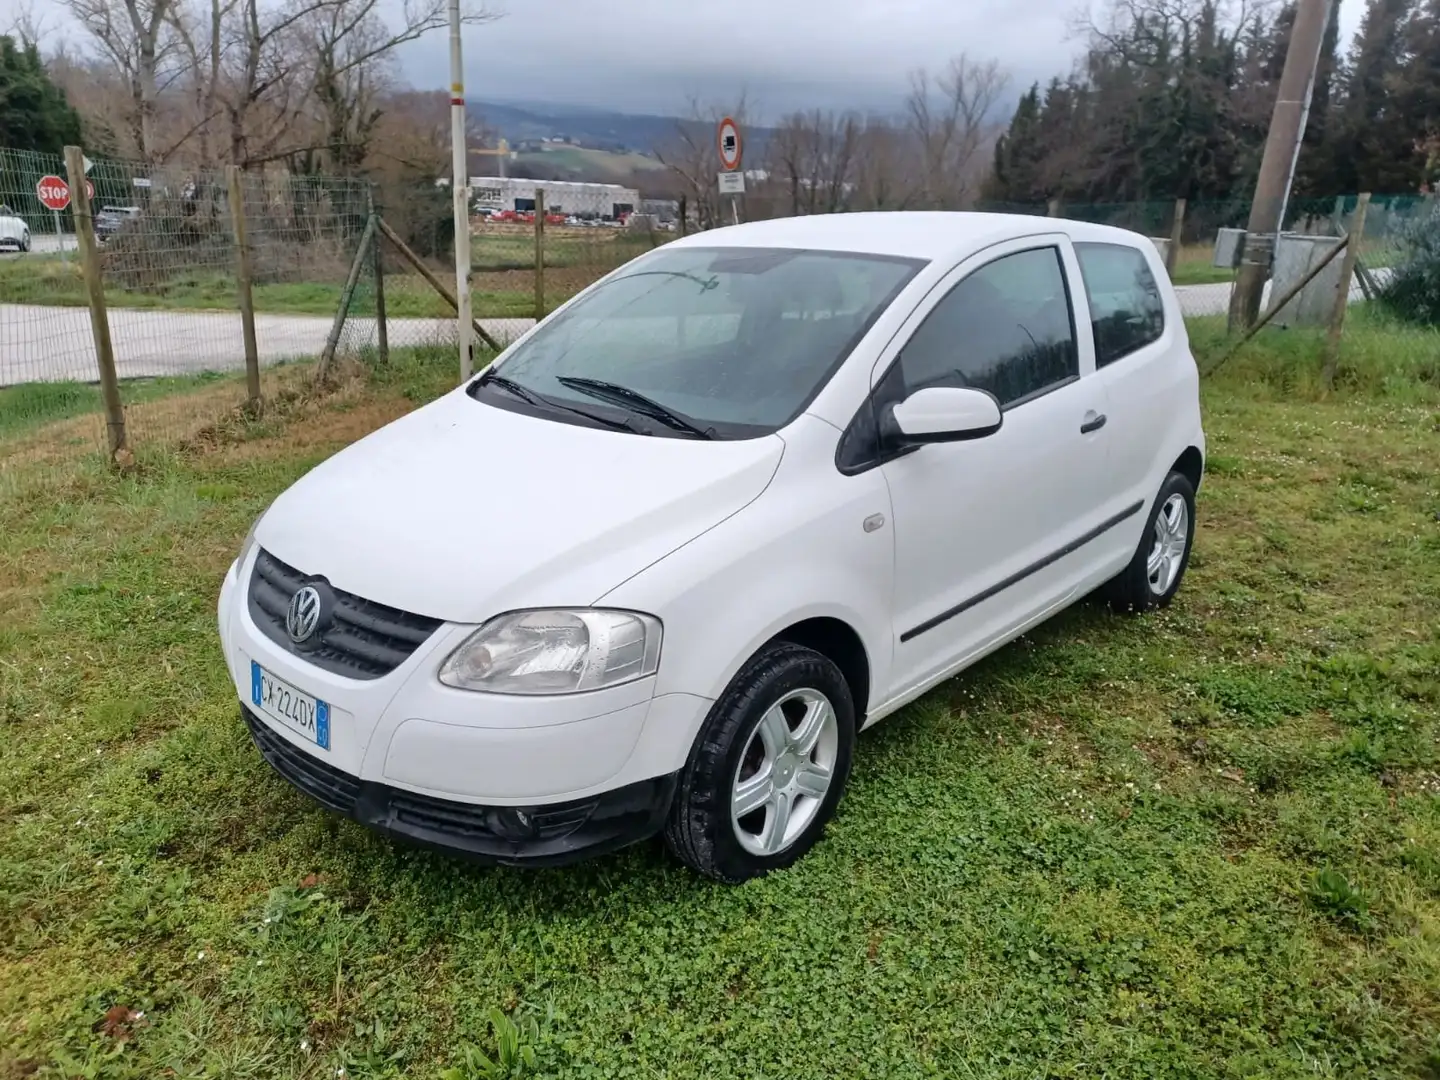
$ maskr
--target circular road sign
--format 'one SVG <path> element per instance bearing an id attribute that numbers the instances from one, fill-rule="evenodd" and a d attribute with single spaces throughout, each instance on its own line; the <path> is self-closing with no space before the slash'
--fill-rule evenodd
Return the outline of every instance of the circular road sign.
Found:
<path id="1" fill-rule="evenodd" d="M 726 117 L 720 121 L 717 131 L 718 148 L 722 167 L 729 172 L 740 168 L 742 157 L 742 142 L 739 127 L 733 119 Z"/>
<path id="2" fill-rule="evenodd" d="M 38 198 L 45 207 L 57 211 L 65 209 L 70 201 L 70 193 L 67 183 L 62 178 L 52 175 L 43 176 L 37 183 L 36 190 Z"/>

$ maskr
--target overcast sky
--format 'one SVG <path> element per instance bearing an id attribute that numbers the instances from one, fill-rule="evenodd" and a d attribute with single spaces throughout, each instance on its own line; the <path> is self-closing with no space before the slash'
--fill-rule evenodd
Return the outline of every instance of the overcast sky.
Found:
<path id="1" fill-rule="evenodd" d="M 1016 89 L 1067 71 L 1079 43 L 1069 29 L 1086 0 L 486 0 L 506 14 L 498 21 L 464 30 L 467 96 L 471 100 L 535 101 L 664 114 L 682 111 L 690 94 L 712 104 L 730 104 L 743 90 L 767 119 L 796 108 L 815 107 L 886 111 L 899 108 L 910 70 L 920 66 L 939 71 L 957 52 L 999 60 L 1012 75 Z M 403 75 L 415 88 L 444 90 L 448 85 L 448 44 L 442 32 L 403 49 L 399 58 Z M 24 5 L 41 14 L 50 34 L 70 33 L 53 0 L 0 0 L 0 32 L 7 28 Z M 1342 0 L 1342 41 L 1348 43 L 1359 23 L 1366 0 Z"/>
<path id="2" fill-rule="evenodd" d="M 958 52 L 999 60 L 1011 73 L 1017 88 L 1067 71 L 1079 43 L 1070 29 L 1085 0 L 597 0 L 490 0 L 507 14 L 497 22 L 467 28 L 464 35 L 468 99 L 584 104 L 627 111 L 668 114 L 682 110 L 689 94 L 726 105 L 743 89 L 767 118 L 802 107 L 851 107 L 884 111 L 899 107 L 911 68 L 941 69 Z M 443 89 L 448 81 L 448 44 L 442 34 L 407 47 L 400 60 L 408 80 L 418 87 Z M 1342 40 L 1348 42 L 1363 14 L 1364 0 L 1342 0 Z"/>

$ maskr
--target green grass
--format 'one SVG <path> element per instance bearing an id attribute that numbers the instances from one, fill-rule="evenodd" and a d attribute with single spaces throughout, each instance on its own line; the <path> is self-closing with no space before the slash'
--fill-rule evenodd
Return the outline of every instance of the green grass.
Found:
<path id="1" fill-rule="evenodd" d="M 1373 399 L 1434 401 L 1440 394 L 1440 329 L 1417 326 L 1399 320 L 1376 305 L 1353 305 L 1347 315 L 1337 378 L 1337 391 Z M 1286 399 L 1324 396 L 1321 353 L 1326 333 L 1325 329 L 1266 327 L 1223 367 L 1227 381 L 1243 379 L 1254 392 L 1269 392 Z M 1187 320 L 1192 346 L 1204 371 L 1221 359 L 1227 350 L 1225 315 Z"/>
<path id="2" fill-rule="evenodd" d="M 235 281 L 220 275 L 208 274 L 176 277 L 160 292 L 143 292 L 112 287 L 106 289 L 107 305 L 118 308 L 209 311 L 236 310 Z M 22 265 L 41 267 L 35 274 L 18 274 L 12 268 L 23 264 L 18 260 L 0 261 L 0 303 L 85 307 L 88 300 L 78 270 L 60 260 L 31 259 Z M 343 283 L 267 283 L 252 287 L 255 310 L 264 314 L 334 316 L 343 291 Z M 387 315 L 400 318 L 424 318 L 447 317 L 454 313 L 422 279 L 414 275 L 387 276 Z M 530 317 L 534 310 L 533 292 L 477 290 L 472 290 L 472 306 L 478 317 Z M 356 314 L 373 314 L 373 286 L 359 290 Z"/>
<path id="3" fill-rule="evenodd" d="M 1119 618 L 1088 602 L 1071 610 L 861 737 L 852 784 L 823 843 L 791 871 L 734 889 L 700 882 L 649 845 L 567 870 L 488 870 L 397 845 L 322 813 L 264 767 L 241 727 L 213 631 L 217 584 L 251 520 L 279 490 L 356 435 L 449 385 L 449 355 L 403 355 L 362 394 L 288 424 L 275 417 L 204 454 L 144 454 L 138 476 L 116 481 L 86 467 L 0 504 L 0 509 L 0 1077 L 406 1077 L 482 1077 L 477 1050 L 495 1054 L 492 1009 L 515 1017 L 514 1038 L 536 1055 L 525 1075 L 595 1077 L 1414 1077 L 1440 1076 L 1440 576 L 1440 386 L 1421 377 L 1422 342 L 1356 319 L 1338 393 L 1312 393 L 1318 356 L 1296 336 L 1265 335 L 1204 388 L 1210 455 L 1192 574 L 1173 608 L 1151 618 Z M 1202 323 L 1194 339 L 1207 357 L 1218 345 Z"/>
<path id="4" fill-rule="evenodd" d="M 1234 271 L 1221 267 L 1216 267 L 1202 263 L 1182 263 L 1176 266 L 1171 281 L 1177 285 L 1228 284 L 1234 280 Z"/>
<path id="5" fill-rule="evenodd" d="M 0 303 L 81 307 L 87 305 L 87 294 L 77 266 L 59 258 L 34 257 L 0 261 Z M 213 272 L 177 276 L 160 291 L 140 291 L 107 286 L 105 294 L 108 306 L 135 309 L 212 311 L 237 309 L 235 280 Z M 344 288 L 341 282 L 264 283 L 252 287 L 255 310 L 263 314 L 334 316 Z M 419 275 L 393 274 L 387 276 L 387 315 L 399 318 L 444 318 L 454 313 Z M 534 312 L 533 283 L 519 289 L 472 289 L 472 307 L 478 317 L 531 317 Z M 547 283 L 547 299 L 552 306 L 610 268 L 612 264 L 587 262 L 561 251 L 546 265 L 580 272 Z M 476 272 L 504 269 L 511 254 L 518 260 L 523 244 L 506 243 L 497 252 L 477 251 Z M 356 314 L 373 314 L 373 282 L 364 278 L 357 293 Z M 606 257 L 630 257 L 641 249 L 623 245 L 602 250 Z"/>
<path id="6" fill-rule="evenodd" d="M 0 438 L 10 437 L 59 420 L 102 411 L 102 399 L 98 384 L 66 382 L 29 383 L 0 388 Z M 244 383 L 241 376 L 207 373 L 189 376 L 149 378 L 125 380 L 122 384 L 122 398 L 128 405 L 192 391 L 203 386 L 226 381 Z"/>
<path id="7" fill-rule="evenodd" d="M 582 229 L 551 227 L 544 240 L 544 265 L 548 268 L 591 268 L 597 276 L 653 248 L 654 243 L 648 233 L 595 226 Z M 535 237 L 529 226 L 496 224 L 484 226 L 472 238 L 471 264 L 476 271 L 520 270 L 531 271 L 535 265 Z"/>

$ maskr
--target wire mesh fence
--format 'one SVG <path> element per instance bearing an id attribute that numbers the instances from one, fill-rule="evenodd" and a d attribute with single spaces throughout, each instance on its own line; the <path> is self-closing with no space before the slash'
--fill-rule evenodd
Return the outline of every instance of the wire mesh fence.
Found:
<path id="1" fill-rule="evenodd" d="M 246 335 L 239 308 L 241 275 L 236 214 L 245 226 L 256 357 L 273 385 L 280 364 L 314 359 L 323 349 L 369 213 L 369 186 L 359 179 L 256 172 L 231 176 L 226 170 L 193 170 L 87 158 L 92 248 L 77 242 L 78 201 L 70 197 L 65 159 L 59 156 L 0 150 L 0 201 L 10 213 L 0 219 L 0 323 L 0 488 L 37 460 L 61 464 L 107 449 L 100 388 L 101 368 L 85 270 L 92 261 L 131 447 L 183 441 L 208 420 L 246 400 Z M 362 306 L 340 329 L 339 348 L 359 349 L 375 331 Z M 4 244 L 7 223 L 16 240 Z"/>
<path id="2" fill-rule="evenodd" d="M 172 444 L 248 399 L 247 353 L 262 374 L 261 398 L 272 397 L 282 380 L 309 377 L 322 353 L 351 354 L 378 361 L 395 349 L 455 346 L 454 229 L 448 188 L 429 184 L 382 208 L 364 179 L 299 175 L 283 171 L 192 170 L 99 159 L 88 162 L 97 271 L 130 445 Z M 29 463 L 102 459 L 107 445 L 96 342 L 75 209 L 55 197 L 69 180 L 63 157 L 0 149 L 0 489 Z M 625 221 L 578 216 L 536 199 L 525 209 L 474 216 L 470 224 L 472 311 L 487 337 L 502 346 L 589 284 L 698 223 L 665 223 L 646 213 Z M 1172 202 L 978 206 L 985 211 L 1044 215 L 1114 225 L 1150 236 L 1167 262 L 1185 315 L 1224 327 L 1250 207 L 1241 199 L 1181 206 Z M 1406 319 L 1440 322 L 1440 218 L 1432 198 L 1401 196 L 1371 199 L 1358 245 L 1352 300 L 1376 300 Z M 1307 273 L 1355 224 L 1358 199 L 1343 197 L 1290 202 L 1262 311 L 1294 275 Z M 1332 304 L 1341 261 L 1308 290 L 1321 299 L 1280 319 L 1301 322 Z M 253 346 L 248 341 L 240 305 L 243 277 L 253 304 Z M 758 213 L 771 204 L 748 196 Z M 243 226 L 246 260 L 236 238 Z"/>

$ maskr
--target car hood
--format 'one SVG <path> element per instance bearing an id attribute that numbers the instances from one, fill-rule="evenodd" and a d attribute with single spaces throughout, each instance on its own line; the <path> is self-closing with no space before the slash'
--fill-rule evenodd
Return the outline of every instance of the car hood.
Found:
<path id="1" fill-rule="evenodd" d="M 255 533 L 261 546 L 292 567 L 366 599 L 451 622 L 476 623 L 515 607 L 585 606 L 758 498 L 776 472 L 785 445 L 777 435 L 742 441 L 709 441 L 645 436 L 578 426 L 506 411 L 456 391 L 367 436 L 316 467 L 273 502 Z"/>

